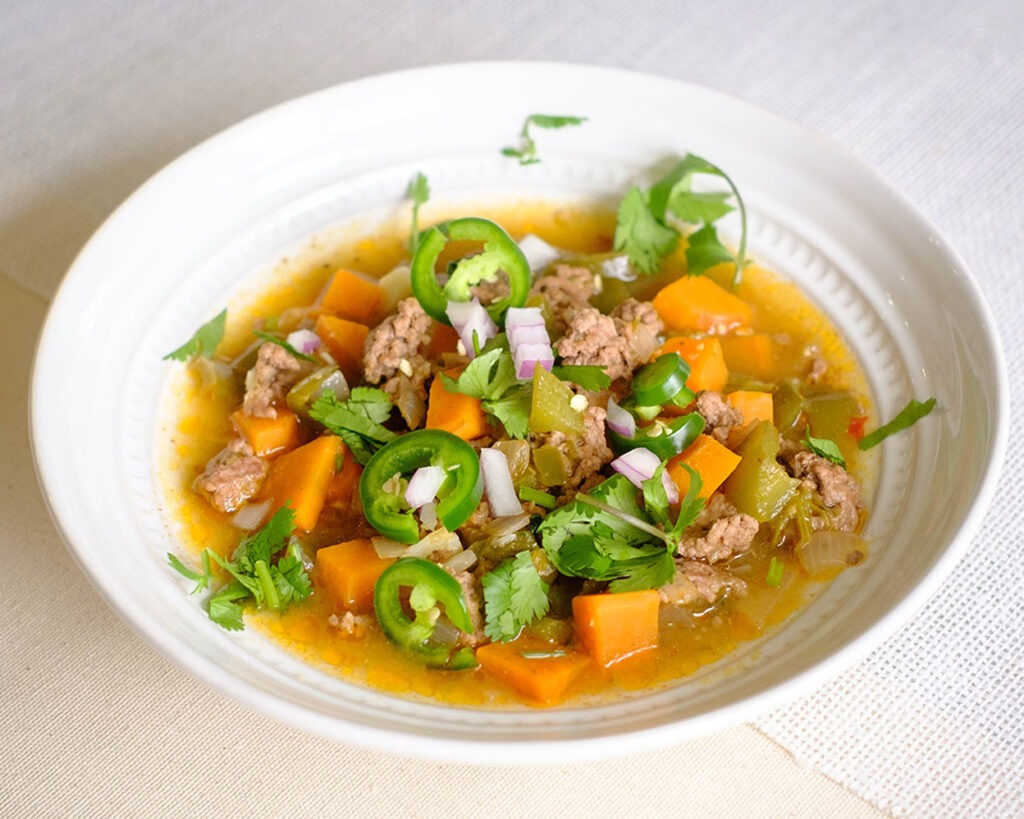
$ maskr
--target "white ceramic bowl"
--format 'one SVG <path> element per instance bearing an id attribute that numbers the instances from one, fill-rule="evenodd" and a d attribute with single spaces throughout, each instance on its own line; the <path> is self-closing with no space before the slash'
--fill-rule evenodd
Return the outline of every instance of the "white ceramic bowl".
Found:
<path id="1" fill-rule="evenodd" d="M 349 742 L 409 754 L 473 762 L 536 762 L 584 759 L 665 745 L 750 717 L 824 681 L 894 632 L 931 595 L 965 549 L 990 500 L 1005 447 L 1008 414 L 1005 373 L 991 316 L 963 263 L 910 204 L 842 150 L 792 123 L 707 89 L 624 71 L 563 65 L 486 63 L 430 68 L 361 80 L 292 101 L 245 121 L 195 148 L 151 179 L 109 218 L 76 259 L 53 304 L 38 349 L 32 395 L 33 442 L 38 470 L 57 525 L 81 566 L 112 607 L 168 657 L 229 696 L 292 724 Z M 752 255 L 799 282 L 840 327 L 865 367 L 880 417 L 890 417 L 912 397 L 937 396 L 942 411 L 885 444 L 867 535 L 874 544 L 865 567 L 845 574 L 780 629 L 673 687 L 593 709 L 482 711 L 408 701 L 357 687 L 290 657 L 251 630 L 233 635 L 212 624 L 164 558 L 175 547 L 156 476 L 156 445 L 168 371 L 159 358 L 311 236 L 359 215 L 395 207 L 414 171 L 427 173 L 437 199 L 577 195 L 610 202 L 659 160 L 688 151 L 707 157 L 730 172 L 749 205 Z M 541 134 L 543 163 L 525 168 L 500 155 L 528 113 L 586 114 L 585 127 Z"/>

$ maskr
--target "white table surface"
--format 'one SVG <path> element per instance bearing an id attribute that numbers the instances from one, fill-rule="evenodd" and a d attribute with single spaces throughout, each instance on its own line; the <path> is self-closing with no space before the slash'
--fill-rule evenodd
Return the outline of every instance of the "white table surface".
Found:
<path id="1" fill-rule="evenodd" d="M 33 473 L 25 418 L 32 353 L 47 305 L 76 251 L 119 202 L 160 167 L 202 139 L 264 107 L 312 90 L 377 72 L 469 59 L 543 59 L 628 67 L 705 84 L 799 121 L 843 145 L 888 178 L 928 215 L 973 268 L 1001 326 L 1017 407 L 1024 333 L 1020 239 L 1024 221 L 1024 8 L 1018 0 L 823 3 L 492 1 L 432 2 L 152 2 L 8 0 L 0 5 L 0 326 L 6 355 L 0 358 L 0 550 L 6 615 L 0 626 L 0 815 L 304 815 L 670 815 L 733 816 L 1012 815 L 1024 812 L 1024 605 L 1024 571 L 1014 557 L 1022 543 L 1021 436 L 1013 432 L 1001 497 L 956 575 L 911 624 L 864 662 L 814 695 L 762 719 L 670 750 L 582 766 L 474 769 L 372 753 L 302 734 L 224 699 L 157 655 L 108 610 L 77 569 L 50 521 Z"/>

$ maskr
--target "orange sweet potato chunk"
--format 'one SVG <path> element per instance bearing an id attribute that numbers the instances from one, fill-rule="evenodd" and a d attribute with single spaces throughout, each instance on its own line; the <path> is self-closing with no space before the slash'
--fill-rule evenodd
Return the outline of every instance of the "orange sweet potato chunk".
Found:
<path id="1" fill-rule="evenodd" d="M 335 471 L 335 466 L 341 440 L 335 436 L 325 435 L 281 456 L 271 463 L 269 474 L 261 492 L 262 497 L 271 499 L 273 512 L 287 504 L 294 510 L 296 527 L 307 532 L 315 527 L 325 502 L 329 485 Z"/>

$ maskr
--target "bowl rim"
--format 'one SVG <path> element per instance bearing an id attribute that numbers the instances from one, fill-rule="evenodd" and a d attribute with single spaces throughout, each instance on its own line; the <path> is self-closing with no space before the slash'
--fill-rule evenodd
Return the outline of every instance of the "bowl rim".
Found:
<path id="1" fill-rule="evenodd" d="M 31 450 L 45 503 L 59 533 L 80 568 L 114 612 L 167 658 L 226 696 L 310 732 L 395 754 L 393 730 L 328 720 L 301 705 L 284 700 L 223 672 L 219 667 L 185 648 L 170 634 L 137 617 L 110 586 L 99 568 L 88 561 L 72 519 L 54 503 L 52 490 L 61 477 L 45 443 L 47 431 L 41 409 L 48 396 L 45 378 L 59 360 L 59 316 L 90 248 L 118 229 L 119 220 L 147 193 L 156 190 L 192 157 L 212 152 L 301 106 L 312 105 L 345 89 L 367 93 L 393 83 L 429 83 L 483 69 L 510 74 L 523 71 L 584 73 L 680 87 L 721 104 L 782 122 L 835 153 L 842 154 L 876 185 L 884 187 L 933 237 L 942 235 L 905 195 L 843 147 L 800 124 L 721 91 L 666 77 L 632 70 L 575 64 L 526 61 L 471 61 L 393 71 L 346 82 L 287 100 L 246 118 L 204 140 L 156 172 L 108 216 L 77 255 L 53 297 L 37 343 L 32 370 L 29 409 Z M 683 719 L 685 730 L 676 722 L 629 733 L 639 748 L 663 747 L 731 725 L 791 701 L 825 683 L 858 662 L 902 627 L 929 601 L 965 553 L 993 499 L 1006 456 L 1009 431 L 1009 395 L 1006 362 L 995 320 L 975 277 L 956 251 L 943 242 L 943 250 L 964 275 L 964 282 L 984 327 L 983 339 L 995 373 L 993 430 L 984 473 L 973 502 L 934 564 L 898 604 L 856 638 L 813 667 L 730 706 Z M 532 741 L 455 740 L 420 736 L 400 753 L 427 758 L 487 764 L 583 761 L 620 755 L 635 746 L 623 743 L 621 734 L 597 737 Z"/>

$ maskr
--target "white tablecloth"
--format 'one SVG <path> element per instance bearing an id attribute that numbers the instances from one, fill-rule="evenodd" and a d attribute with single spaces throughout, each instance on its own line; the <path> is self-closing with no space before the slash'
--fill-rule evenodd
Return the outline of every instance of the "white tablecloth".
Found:
<path id="1" fill-rule="evenodd" d="M 7 815 L 487 815 L 491 814 L 694 815 L 1020 815 L 1024 810 L 1024 573 L 1020 558 L 1024 510 L 1022 436 L 1015 429 L 999 498 L 962 564 L 924 612 L 872 656 L 812 696 L 746 725 L 665 752 L 545 771 L 512 768 L 477 770 L 405 760 L 308 737 L 223 699 L 162 659 L 113 616 L 79 573 L 50 522 L 33 476 L 25 418 L 31 356 L 48 301 L 80 245 L 125 196 L 170 159 L 229 124 L 288 97 L 368 74 L 426 64 L 473 59 L 545 59 L 623 66 L 707 84 L 801 122 L 844 145 L 902 189 L 936 224 L 974 270 L 1001 326 L 1016 408 L 1021 402 L 1024 288 L 1018 245 L 1024 224 L 1024 9 L 1019 0 L 809 3 L 574 2 L 346 2 L 248 3 L 10 0 L 0 6 L 0 324 L 6 354 L 0 361 L 0 518 L 5 610 L 0 645 L 0 813 Z"/>

